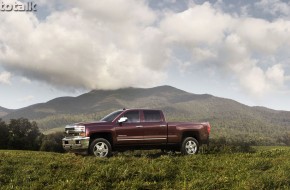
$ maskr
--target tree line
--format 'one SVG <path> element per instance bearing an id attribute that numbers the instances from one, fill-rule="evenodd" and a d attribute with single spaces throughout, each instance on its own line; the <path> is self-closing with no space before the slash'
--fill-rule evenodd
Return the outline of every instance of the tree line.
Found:
<path id="1" fill-rule="evenodd" d="M 15 119 L 11 119 L 9 123 L 4 122 L 0 117 L 0 149 L 23 150 L 37 150 L 44 151 L 63 152 L 62 143 L 63 134 L 62 132 L 46 135 L 40 132 L 36 122 L 32 121 L 31 123 L 28 119 L 23 118 Z"/>
<path id="2" fill-rule="evenodd" d="M 0 117 L 0 149 L 21 150 L 35 150 L 55 152 L 64 152 L 62 145 L 62 138 L 64 137 L 64 133 L 58 132 L 51 134 L 45 135 L 41 133 L 36 122 L 23 118 L 15 119 L 11 119 L 9 123 L 4 122 Z M 211 137 L 210 144 L 208 151 L 211 152 L 219 152 L 231 150 L 232 151 L 248 151 L 251 149 L 248 147 L 255 145 L 285 145 L 290 146 L 290 133 L 285 129 L 283 135 L 280 135 L 275 138 L 267 138 L 260 135 L 260 134 L 253 131 L 248 133 L 241 130 L 240 132 L 228 130 L 221 131 L 220 133 L 214 129 L 213 129 Z M 227 127 L 223 127 L 223 125 L 219 123 L 220 129 L 227 129 Z M 243 130 L 248 129 L 244 127 Z M 213 121 L 212 124 L 216 124 Z"/>

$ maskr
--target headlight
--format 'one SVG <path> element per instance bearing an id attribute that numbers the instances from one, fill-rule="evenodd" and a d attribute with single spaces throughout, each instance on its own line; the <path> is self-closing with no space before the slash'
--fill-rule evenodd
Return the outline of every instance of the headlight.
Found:
<path id="1" fill-rule="evenodd" d="M 81 126 L 80 124 L 80 126 L 76 125 L 77 126 L 71 125 L 70 125 L 66 127 L 65 130 L 66 134 L 76 136 L 80 136 L 85 137 L 86 135 L 86 130 L 85 126 Z"/>
<path id="2" fill-rule="evenodd" d="M 75 126 L 75 131 L 80 134 L 78 135 L 81 136 L 85 137 L 86 135 L 85 126 Z"/>
<path id="3" fill-rule="evenodd" d="M 85 126 L 75 126 L 75 131 L 78 132 L 85 132 Z"/>

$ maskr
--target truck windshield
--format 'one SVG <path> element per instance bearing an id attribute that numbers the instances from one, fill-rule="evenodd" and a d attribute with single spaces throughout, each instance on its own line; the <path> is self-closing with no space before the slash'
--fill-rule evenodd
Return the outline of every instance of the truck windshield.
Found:
<path id="1" fill-rule="evenodd" d="M 121 112 L 122 114 L 122 111 L 117 111 L 113 112 L 101 119 L 100 121 L 112 122 Z"/>

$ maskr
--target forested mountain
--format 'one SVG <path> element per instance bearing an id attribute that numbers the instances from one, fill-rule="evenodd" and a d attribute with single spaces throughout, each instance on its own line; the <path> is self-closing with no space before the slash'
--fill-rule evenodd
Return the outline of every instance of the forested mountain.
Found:
<path id="1" fill-rule="evenodd" d="M 141 88 L 127 88 L 115 90 L 95 90 L 76 97 L 62 97 L 54 99 L 45 103 L 32 105 L 28 107 L 13 111 L 3 118 L 6 119 L 23 117 L 36 121 L 43 130 L 59 127 L 63 127 L 67 124 L 80 121 L 97 120 L 113 110 L 125 108 L 155 108 L 162 109 L 165 113 L 167 120 L 176 121 L 209 121 L 212 125 L 212 134 L 215 138 L 223 136 L 235 139 L 240 138 L 244 138 L 250 141 L 257 141 L 263 144 L 277 140 L 281 136 L 290 130 L 290 112 L 282 111 L 277 111 L 261 107 L 250 107 L 237 102 L 233 100 L 221 98 L 206 94 L 200 95 L 189 93 L 170 86 L 161 86 L 159 87 L 145 89 Z"/>
<path id="2" fill-rule="evenodd" d="M 8 109 L 6 108 L 0 107 L 0 117 L 6 116 L 7 114 L 12 112 L 13 110 Z"/>

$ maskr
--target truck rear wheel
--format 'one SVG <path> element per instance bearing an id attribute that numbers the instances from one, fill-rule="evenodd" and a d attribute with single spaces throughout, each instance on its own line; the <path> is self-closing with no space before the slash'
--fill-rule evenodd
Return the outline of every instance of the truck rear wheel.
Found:
<path id="1" fill-rule="evenodd" d="M 197 140 L 195 138 L 191 137 L 188 137 L 184 139 L 181 146 L 181 153 L 185 155 L 190 155 L 197 154 L 199 149 L 199 144 Z"/>
<path id="2" fill-rule="evenodd" d="M 98 138 L 96 139 L 91 142 L 90 149 L 90 153 L 95 156 L 98 157 L 110 157 L 112 155 L 112 151 L 111 144 L 106 139 L 102 138 Z"/>

